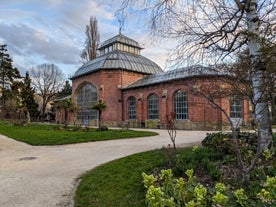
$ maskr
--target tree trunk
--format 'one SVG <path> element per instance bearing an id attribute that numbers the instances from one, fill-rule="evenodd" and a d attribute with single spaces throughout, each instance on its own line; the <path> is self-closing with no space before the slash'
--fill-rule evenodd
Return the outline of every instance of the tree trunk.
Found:
<path id="1" fill-rule="evenodd" d="M 68 126 L 68 109 L 64 108 L 65 114 L 65 128 L 69 127 Z"/>
<path id="2" fill-rule="evenodd" d="M 270 120 L 268 106 L 268 100 L 266 100 L 266 92 L 264 87 L 265 83 L 264 75 L 265 67 L 262 63 L 261 56 L 260 32 L 259 30 L 260 20 L 257 11 L 257 4 L 256 0 L 251 0 L 249 7 L 247 11 L 248 31 L 249 32 L 248 37 L 248 43 L 250 55 L 251 63 L 253 71 L 253 75 L 252 80 L 253 84 L 255 108 L 255 115 L 258 126 L 259 137 L 258 153 L 262 153 L 266 149 L 267 149 L 272 141 L 272 133 Z"/>
<path id="3" fill-rule="evenodd" d="M 31 112 L 27 111 L 26 115 L 27 121 L 27 123 L 28 125 L 31 121 L 30 117 L 30 113 Z"/>
<path id="4" fill-rule="evenodd" d="M 99 112 L 99 118 L 98 116 L 99 125 L 99 129 L 101 132 L 102 128 L 102 124 L 101 121 L 102 123 L 101 117 L 102 111 L 101 110 L 97 111 Z"/>

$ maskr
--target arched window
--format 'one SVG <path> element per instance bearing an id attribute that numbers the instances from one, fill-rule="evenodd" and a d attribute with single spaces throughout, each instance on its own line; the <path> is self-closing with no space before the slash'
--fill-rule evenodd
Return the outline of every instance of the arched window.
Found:
<path id="1" fill-rule="evenodd" d="M 176 120 L 187 120 L 188 118 L 188 97 L 186 92 L 182 90 L 178 90 L 174 95 L 174 111 L 176 114 Z"/>
<path id="2" fill-rule="evenodd" d="M 95 86 L 91 84 L 87 83 L 80 88 L 77 94 L 77 105 L 79 109 L 77 116 L 78 119 L 81 119 L 85 125 L 87 121 L 91 119 L 97 119 L 97 111 L 91 109 L 93 104 L 97 102 L 98 98 L 97 90 Z"/>
<path id="3" fill-rule="evenodd" d="M 159 111 L 158 100 L 158 96 L 155 94 L 151 94 L 148 98 L 148 119 L 152 119 L 151 120 L 155 119 L 159 119 Z"/>
<path id="4" fill-rule="evenodd" d="M 136 119 L 136 101 L 135 97 L 132 96 L 128 98 L 128 118 L 129 120 L 133 120 Z"/>

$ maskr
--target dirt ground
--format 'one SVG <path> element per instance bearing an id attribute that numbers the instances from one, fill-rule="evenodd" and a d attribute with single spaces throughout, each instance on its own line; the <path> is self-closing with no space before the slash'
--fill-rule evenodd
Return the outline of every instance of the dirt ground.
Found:
<path id="1" fill-rule="evenodd" d="M 31 146 L 0 135 L 0 207 L 74 207 L 73 201 L 74 191 L 77 186 L 78 177 L 87 171 L 97 166 L 110 161 L 116 159 L 132 154 L 159 148 L 164 147 L 171 143 L 170 139 L 166 130 L 150 130 L 159 132 L 158 136 L 152 137 L 95 142 L 68 145 L 54 146 Z M 204 138 L 207 132 L 203 131 L 179 131 L 177 133 L 176 142 L 178 146 L 196 145 Z"/>

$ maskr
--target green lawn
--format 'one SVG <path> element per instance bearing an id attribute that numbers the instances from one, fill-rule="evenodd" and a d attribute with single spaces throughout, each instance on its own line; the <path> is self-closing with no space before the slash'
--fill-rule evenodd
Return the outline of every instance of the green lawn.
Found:
<path id="1" fill-rule="evenodd" d="M 142 178 L 142 172 L 155 175 L 159 174 L 161 169 L 171 168 L 170 155 L 169 151 L 164 149 L 151 151 L 128 156 L 99 166 L 80 177 L 81 181 L 77 189 L 75 196 L 75 207 L 133 207 L 142 207 L 146 206 L 145 201 L 145 195 L 146 191 L 143 185 Z M 224 153 L 224 150 L 218 151 L 214 149 L 202 147 L 195 153 L 192 148 L 181 148 L 177 150 L 176 161 L 172 168 L 176 177 L 182 177 L 187 169 L 194 169 L 199 183 L 204 183 L 223 182 L 227 185 L 232 185 L 233 189 L 239 189 L 242 185 L 237 179 L 236 162 L 233 156 Z M 245 185 L 246 192 L 253 197 L 260 191 L 261 185 L 267 175 L 272 176 L 276 176 L 276 160 L 274 157 L 272 160 L 265 162 L 260 169 L 258 168 L 251 173 L 252 182 Z M 232 197 L 227 206 L 239 206 Z M 223 175 L 221 169 L 227 169 L 232 172 L 231 177 L 226 173 Z M 251 196 L 249 203 L 252 199 L 253 205 L 247 206 L 256 206 Z M 274 135 L 274 143 L 276 139 L 276 132 Z M 276 154 L 276 149 L 273 150 Z"/>
<path id="2" fill-rule="evenodd" d="M 156 167 L 164 164 L 165 155 L 164 150 L 157 150 L 133 155 L 119 159 L 98 167 L 87 173 L 81 177 L 82 181 L 77 190 L 75 197 L 75 207 L 121 207 L 145 207 L 145 190 L 142 181 L 142 172 L 149 172 Z"/>
<path id="3" fill-rule="evenodd" d="M 158 134 L 154 132 L 143 131 L 123 130 L 111 130 L 99 132 L 95 130 L 85 131 L 61 130 L 57 130 L 57 125 L 38 125 L 18 126 L 14 126 L 10 124 L 6 124 L 0 123 L 0 134 L 2 134 L 19 141 L 25 142 L 32 145 L 57 145 L 77 143 L 108 140 L 117 139 L 130 138 L 139 137 L 154 136 Z"/>

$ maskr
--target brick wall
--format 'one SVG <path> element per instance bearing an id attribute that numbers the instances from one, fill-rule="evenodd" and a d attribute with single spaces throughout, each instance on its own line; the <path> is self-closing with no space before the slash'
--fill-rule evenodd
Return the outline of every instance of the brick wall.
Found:
<path id="1" fill-rule="evenodd" d="M 137 100 L 136 104 L 137 104 L 136 116 L 138 124 L 132 121 L 133 125 L 142 125 L 147 127 L 148 120 L 148 116 L 147 99 L 150 94 L 154 93 L 158 96 L 159 112 L 159 119 L 154 121 L 155 120 L 150 120 L 150 127 L 165 127 L 167 122 L 170 117 L 170 112 L 174 112 L 174 103 L 173 99 L 174 93 L 180 90 L 184 90 L 188 95 L 188 120 L 177 120 L 176 123 L 177 128 L 182 129 L 198 129 L 219 130 L 225 126 L 229 125 L 227 119 L 221 111 L 211 106 L 207 99 L 199 95 L 195 95 L 193 91 L 193 87 L 196 81 L 192 80 L 179 80 L 177 81 L 173 81 L 166 83 L 162 83 L 151 86 L 142 87 L 133 89 L 124 90 L 124 119 L 128 120 L 127 101 L 130 96 L 134 96 Z M 217 100 L 216 99 L 216 104 L 227 111 L 228 115 L 230 112 L 229 98 L 227 97 Z M 248 101 L 244 100 L 243 103 L 243 107 L 244 115 L 243 119 L 247 122 L 250 118 L 249 114 L 249 110 Z M 210 79 L 198 78 L 196 82 L 209 84 Z M 221 82 L 218 81 L 217 85 L 220 86 Z M 214 84 L 213 80 L 211 84 Z"/>
<path id="2" fill-rule="evenodd" d="M 122 103 L 123 105 L 122 98 L 123 100 L 121 88 L 126 85 L 135 81 L 143 77 L 145 75 L 129 71 L 113 70 L 101 70 L 88 75 L 72 80 L 72 98 L 76 103 L 76 99 L 78 91 L 85 83 L 91 83 L 97 88 L 98 98 L 105 102 L 107 106 L 106 110 L 102 112 L 102 118 L 103 122 L 107 124 L 112 126 L 116 126 L 123 121 L 122 116 Z"/>
<path id="3" fill-rule="evenodd" d="M 186 91 L 188 98 L 188 120 L 177 120 L 176 124 L 179 129 L 208 129 L 215 130 L 220 129 L 229 124 L 228 123 L 226 118 L 221 111 L 212 107 L 204 97 L 194 94 L 193 90 L 196 83 L 207 84 L 211 83 L 209 78 L 196 78 L 196 80 L 188 79 L 184 80 L 180 80 L 132 89 L 120 89 L 123 87 L 135 81 L 144 77 L 145 75 L 129 71 L 113 70 L 102 70 L 80 78 L 73 80 L 73 84 L 72 88 L 73 92 L 73 100 L 75 100 L 79 88 L 85 83 L 90 83 L 96 86 L 99 97 L 101 99 L 107 104 L 107 110 L 103 112 L 102 116 L 104 124 L 111 126 L 115 126 L 119 125 L 124 121 L 128 121 L 128 108 L 127 101 L 130 96 L 134 96 L 136 99 L 136 120 L 131 120 L 130 122 L 132 127 L 150 127 L 155 128 L 159 127 L 164 128 L 170 116 L 170 112 L 174 111 L 173 100 L 174 93 L 180 90 Z M 159 114 L 159 120 L 148 120 L 148 108 L 147 99 L 153 92 L 158 96 Z M 230 112 L 229 98 L 228 97 L 215 101 L 219 106 L 227 111 L 228 115 Z M 250 118 L 248 101 L 244 100 L 243 102 L 244 120 L 246 124 Z M 219 88 L 222 82 L 218 80 L 217 85 Z"/>

